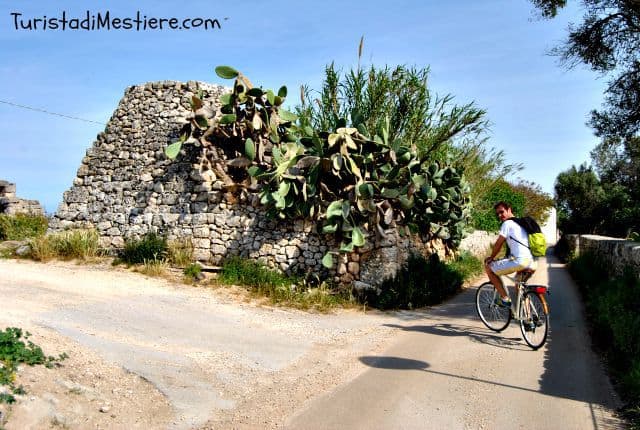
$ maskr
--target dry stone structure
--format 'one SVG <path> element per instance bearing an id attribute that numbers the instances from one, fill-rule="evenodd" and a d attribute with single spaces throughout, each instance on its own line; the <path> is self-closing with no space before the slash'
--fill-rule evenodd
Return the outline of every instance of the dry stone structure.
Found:
<path id="1" fill-rule="evenodd" d="M 258 194 L 243 191 L 239 196 L 227 192 L 222 181 L 210 170 L 202 170 L 190 152 L 198 149 L 189 146 L 174 162 L 166 158 L 164 148 L 176 138 L 190 111 L 190 98 L 201 89 L 203 100 L 213 105 L 213 116 L 220 115 L 218 97 L 229 89 L 202 83 L 163 81 L 128 88 L 104 131 L 87 151 L 71 189 L 65 192 L 63 200 L 50 224 L 52 230 L 92 227 L 98 230 L 103 247 L 121 248 L 127 238 L 136 238 L 153 231 L 166 235 L 170 239 L 189 238 L 194 246 L 196 259 L 216 264 L 226 257 L 236 255 L 257 259 L 288 273 L 319 273 L 324 271 L 321 260 L 325 253 L 336 246 L 328 236 L 318 234 L 314 223 L 302 221 L 275 221 L 267 218 L 259 203 Z M 424 253 L 434 252 L 430 247 L 402 237 L 392 230 L 387 236 L 373 239 L 371 246 L 342 257 L 329 275 L 342 284 L 358 281 L 360 285 L 376 284 L 386 277 L 393 275 L 406 259 L 410 249 L 415 248 Z"/>
<path id="2" fill-rule="evenodd" d="M 631 241 L 625 239 L 594 235 L 585 235 L 569 234 L 564 236 L 568 244 L 569 252 L 577 256 L 586 252 L 590 252 L 596 255 L 596 257 L 605 262 L 611 274 L 619 276 L 622 275 L 625 269 L 630 268 L 640 278 L 640 243 Z"/>
<path id="3" fill-rule="evenodd" d="M 44 215 L 45 212 L 40 204 L 37 200 L 30 200 L 22 199 L 16 196 L 16 184 L 7 181 L 0 180 L 0 213 L 3 213 L 13 215 L 21 213 L 35 215 Z"/>

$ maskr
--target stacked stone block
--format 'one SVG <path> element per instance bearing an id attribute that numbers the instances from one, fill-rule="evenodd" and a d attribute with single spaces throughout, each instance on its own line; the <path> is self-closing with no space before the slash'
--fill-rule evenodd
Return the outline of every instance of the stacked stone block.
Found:
<path id="1" fill-rule="evenodd" d="M 51 230 L 88 227 L 97 229 L 103 246 L 120 249 L 128 238 L 138 239 L 150 231 L 165 234 L 169 240 L 187 238 L 192 242 L 197 260 L 216 264 L 226 257 L 236 255 L 260 260 L 287 273 L 319 273 L 324 271 L 321 261 L 326 252 L 338 249 L 331 236 L 318 234 L 314 223 L 302 221 L 275 221 L 267 218 L 256 193 L 244 191 L 238 195 L 229 193 L 214 172 L 194 163 L 199 148 L 187 144 L 176 160 L 168 160 L 163 151 L 177 136 L 191 111 L 189 102 L 192 96 L 202 90 L 204 101 L 212 107 L 211 118 L 220 115 L 219 96 L 229 90 L 222 87 L 193 82 L 162 81 L 128 88 L 104 131 L 100 133 L 82 161 L 71 189 L 65 192 L 63 201 L 50 224 Z M 402 264 L 408 254 L 407 240 L 393 231 L 384 238 L 373 239 L 368 247 L 342 256 L 330 274 L 338 283 L 349 284 L 357 280 L 374 285 L 382 280 L 381 276 L 391 276 Z"/>
<path id="2" fill-rule="evenodd" d="M 42 215 L 45 213 L 40 203 L 36 200 L 28 200 L 20 198 L 16 196 L 16 184 L 7 181 L 0 180 L 0 213 L 11 215 L 19 214 Z"/>

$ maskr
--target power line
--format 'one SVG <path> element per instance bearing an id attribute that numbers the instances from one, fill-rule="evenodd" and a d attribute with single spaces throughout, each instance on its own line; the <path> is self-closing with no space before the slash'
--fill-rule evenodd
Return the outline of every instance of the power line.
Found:
<path id="1" fill-rule="evenodd" d="M 21 108 L 30 110 L 44 113 L 69 119 L 77 120 L 85 122 L 93 123 L 103 125 L 107 124 L 100 122 L 81 118 L 62 114 L 48 111 L 46 110 L 28 106 L 18 104 L 3 100 L 0 100 L 0 104 L 1 103 Z"/>

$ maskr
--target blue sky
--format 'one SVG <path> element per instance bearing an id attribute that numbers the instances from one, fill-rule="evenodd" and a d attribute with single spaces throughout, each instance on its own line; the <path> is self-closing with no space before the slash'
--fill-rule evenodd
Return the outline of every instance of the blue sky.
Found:
<path id="1" fill-rule="evenodd" d="M 437 94 L 453 94 L 457 104 L 472 102 L 487 110 L 491 125 L 489 145 L 505 151 L 509 162 L 522 162 L 527 167 L 517 175 L 540 184 L 545 192 L 553 193 L 553 182 L 560 171 L 589 160 L 589 151 L 599 142 L 585 124 L 589 111 L 600 106 L 605 80 L 581 66 L 567 71 L 547 52 L 565 37 L 568 22 L 578 22 L 582 14 L 575 0 L 552 21 L 538 19 L 529 0 L 361 1 L 292 2 L 287 0 L 203 1 L 121 1 L 73 0 L 18 2 L 4 0 L 0 4 L 0 100 L 106 123 L 128 86 L 156 80 L 198 80 L 226 84 L 212 72 L 216 65 L 228 64 L 242 71 L 254 82 L 273 89 L 286 84 L 293 95 L 302 83 L 318 89 L 325 65 L 333 61 L 345 71 L 357 64 L 357 48 L 361 35 L 365 38 L 363 64 L 431 67 L 430 86 Z M 0 103 L 0 178 L 17 183 L 19 197 L 41 200 L 48 212 L 55 212 L 64 191 L 70 188 L 82 158 L 104 126 L 26 110 Z M 161 18 L 218 18 L 222 29 L 125 31 L 15 30 L 12 13 L 21 13 L 23 20 L 46 17 L 84 17 L 88 9 L 91 14 L 108 12 L 121 18 L 143 16 Z"/>

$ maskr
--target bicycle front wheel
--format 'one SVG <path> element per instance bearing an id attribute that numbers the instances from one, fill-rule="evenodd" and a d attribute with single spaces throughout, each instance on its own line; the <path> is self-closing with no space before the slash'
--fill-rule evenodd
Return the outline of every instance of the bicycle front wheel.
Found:
<path id="1" fill-rule="evenodd" d="M 499 300 L 500 296 L 498 292 L 490 282 L 487 282 L 478 287 L 476 294 L 476 308 L 479 316 L 483 323 L 491 330 L 498 332 L 503 331 L 509 324 L 511 320 L 511 316 L 510 307 L 496 304 L 496 299 Z"/>
<path id="2" fill-rule="evenodd" d="M 524 296 L 521 303 L 520 320 L 520 324 L 521 332 L 526 343 L 535 350 L 543 346 L 547 338 L 549 327 L 549 317 L 545 309 L 544 303 L 539 295 L 535 292 L 529 291 Z"/>

